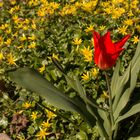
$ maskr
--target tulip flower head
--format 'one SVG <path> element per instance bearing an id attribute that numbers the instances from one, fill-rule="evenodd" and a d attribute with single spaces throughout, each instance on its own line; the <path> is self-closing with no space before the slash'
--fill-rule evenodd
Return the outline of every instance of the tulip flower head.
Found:
<path id="1" fill-rule="evenodd" d="M 95 48 L 94 55 L 94 59 L 95 63 L 100 69 L 105 70 L 111 68 L 116 62 L 116 61 L 120 54 L 124 49 L 123 47 L 126 42 L 130 37 L 130 35 L 127 35 L 119 41 L 115 43 L 113 43 L 110 37 L 110 32 L 107 32 L 105 35 L 101 36 L 95 31 L 93 31 L 94 47 Z"/>

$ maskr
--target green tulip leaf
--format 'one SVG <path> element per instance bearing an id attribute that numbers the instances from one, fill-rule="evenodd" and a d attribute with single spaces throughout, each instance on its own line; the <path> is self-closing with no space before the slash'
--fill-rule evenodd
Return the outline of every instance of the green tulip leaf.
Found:
<path id="1" fill-rule="evenodd" d="M 116 84 L 117 86 L 119 79 L 118 81 L 119 76 L 120 64 L 120 60 L 118 60 L 116 67 L 115 67 L 113 75 L 111 81 L 111 91 L 113 91 L 112 94 L 112 98 L 114 98 L 114 96 L 117 96 L 116 91 L 117 90 L 116 87 L 117 87 Z"/>
<path id="2" fill-rule="evenodd" d="M 140 69 L 140 40 L 139 43 L 137 47 L 136 52 L 134 56 L 129 65 L 129 66 L 124 74 L 120 80 L 118 79 L 119 81 L 117 87 L 117 92 L 119 95 L 117 95 L 114 100 L 113 104 L 114 116 L 115 120 L 117 119 L 121 112 L 124 108 L 128 102 L 130 98 L 131 94 L 133 91 L 136 85 L 138 76 Z M 121 93 L 121 97 L 120 94 L 120 92 Z M 118 92 L 119 90 L 119 93 Z M 119 96 L 119 99 L 118 97 Z"/>
<path id="3" fill-rule="evenodd" d="M 48 102 L 49 103 L 54 106 L 61 109 L 68 111 L 77 112 L 92 126 L 95 124 L 95 120 L 89 112 L 87 111 L 85 103 L 82 101 L 80 97 L 70 98 L 64 94 L 60 91 L 53 85 L 47 80 L 44 78 L 36 71 L 32 69 L 28 68 L 20 68 L 15 71 L 13 71 L 9 72 L 9 75 L 13 81 L 30 91 L 37 93 L 41 96 L 45 97 L 45 98 Z"/>
<path id="4" fill-rule="evenodd" d="M 129 111 L 128 111 L 124 114 L 118 117 L 118 119 L 116 121 L 117 123 L 135 114 L 139 112 L 140 112 L 140 103 L 136 103 L 138 104 L 133 105 Z"/>

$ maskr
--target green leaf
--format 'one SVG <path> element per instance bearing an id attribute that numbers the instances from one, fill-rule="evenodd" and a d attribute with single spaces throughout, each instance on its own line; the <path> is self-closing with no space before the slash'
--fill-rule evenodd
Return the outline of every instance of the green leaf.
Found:
<path id="1" fill-rule="evenodd" d="M 104 120 L 103 125 L 108 135 L 110 135 L 111 126 L 109 118 L 109 113 L 102 110 L 98 110 L 98 112 L 102 119 Z"/>
<path id="2" fill-rule="evenodd" d="M 115 110 L 117 105 L 118 105 L 118 103 L 124 91 L 124 89 L 126 85 L 129 81 L 130 77 L 130 66 L 129 66 L 123 75 L 124 76 L 117 76 L 119 77 L 115 80 L 117 80 L 116 88 L 114 91 L 112 88 L 112 93 L 116 94 L 115 95 L 115 97 L 113 103 L 113 110 Z"/>
<path id="3" fill-rule="evenodd" d="M 133 105 L 129 111 L 128 111 L 124 114 L 118 117 L 118 119 L 116 121 L 117 123 L 135 114 L 139 112 L 140 112 L 140 103 L 136 103 L 138 104 Z"/>
<path id="4" fill-rule="evenodd" d="M 108 139 L 108 135 L 106 130 L 106 126 L 103 125 L 103 124 L 105 120 L 104 121 L 100 115 L 104 112 L 100 112 L 101 114 L 98 113 L 99 109 L 98 111 L 97 108 L 94 107 L 89 104 L 87 104 L 87 108 L 90 113 L 94 116 L 95 119 L 96 117 L 97 123 L 97 127 L 98 125 L 99 132 L 102 138 L 103 137 L 107 139 Z"/>
<path id="5" fill-rule="evenodd" d="M 113 75 L 111 81 L 111 91 L 113 91 L 112 94 L 112 98 L 115 98 L 113 97 L 118 95 L 118 93 L 117 95 L 115 91 L 117 90 L 116 87 L 117 87 L 116 84 L 117 86 L 119 79 L 118 81 L 119 76 L 120 62 L 120 60 L 118 60 L 116 67 L 115 67 Z"/>
<path id="6" fill-rule="evenodd" d="M 135 54 L 129 65 L 129 66 L 126 71 L 122 77 L 122 79 L 125 79 L 123 84 L 121 80 L 120 81 L 119 79 L 120 83 L 121 84 L 117 85 L 117 89 L 119 89 L 118 92 L 121 89 L 120 93 L 117 93 L 119 94 L 121 93 L 122 94 L 119 99 L 117 98 L 114 99 L 113 105 L 113 109 L 115 110 L 114 114 L 114 118 L 117 119 L 117 118 L 128 102 L 132 92 L 133 92 L 134 88 L 135 88 L 138 76 L 140 69 L 140 41 L 139 43 L 136 50 Z M 121 87 L 122 85 L 123 89 Z"/>
<path id="7" fill-rule="evenodd" d="M 140 136 L 136 137 L 132 137 L 127 140 L 140 140 Z"/>
<path id="8" fill-rule="evenodd" d="M 9 75 L 13 81 L 17 83 L 28 90 L 32 91 L 33 92 L 37 93 L 41 96 L 45 97 L 48 102 L 49 103 L 54 106 L 58 108 L 63 109 L 68 111 L 72 111 L 80 113 L 83 118 L 92 126 L 96 123 L 95 122 L 92 116 L 87 110 L 85 104 L 81 99 L 82 98 L 77 97 L 73 98 L 72 99 L 67 96 L 60 91 L 53 85 L 47 80 L 44 78 L 36 71 L 32 69 L 28 68 L 20 68 L 15 71 L 9 72 Z"/>
<path id="9" fill-rule="evenodd" d="M 76 138 L 79 140 L 88 140 L 88 136 L 87 135 L 84 131 L 80 131 L 80 132 L 76 134 Z"/>

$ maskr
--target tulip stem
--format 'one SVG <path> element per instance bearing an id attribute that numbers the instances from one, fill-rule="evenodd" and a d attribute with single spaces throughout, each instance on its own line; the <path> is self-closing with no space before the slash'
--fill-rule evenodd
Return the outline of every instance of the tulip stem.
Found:
<path id="1" fill-rule="evenodd" d="M 112 104 L 112 97 L 111 90 L 109 82 L 109 78 L 106 71 L 104 72 L 105 76 L 107 85 L 109 96 L 109 111 L 111 122 L 111 130 L 110 134 L 111 132 L 110 136 L 110 140 L 112 140 L 112 134 L 113 134 L 112 130 L 114 123 L 113 111 Z"/>

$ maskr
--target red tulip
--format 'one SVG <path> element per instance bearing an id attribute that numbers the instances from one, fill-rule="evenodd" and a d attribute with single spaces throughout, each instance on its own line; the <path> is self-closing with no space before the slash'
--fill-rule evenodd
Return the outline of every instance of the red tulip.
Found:
<path id="1" fill-rule="evenodd" d="M 129 39 L 130 35 L 127 35 L 119 41 L 115 43 L 113 43 L 110 37 L 110 32 L 107 32 L 105 35 L 101 36 L 97 33 L 98 32 L 93 31 L 94 47 L 95 48 L 94 57 L 95 64 L 98 65 L 99 68 L 103 70 L 105 70 L 112 67 L 116 62 L 117 58 L 118 58 L 120 53 L 121 53 L 123 49 L 124 50 L 123 46 L 126 42 Z"/>

